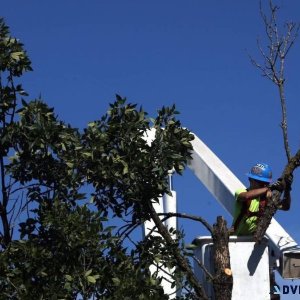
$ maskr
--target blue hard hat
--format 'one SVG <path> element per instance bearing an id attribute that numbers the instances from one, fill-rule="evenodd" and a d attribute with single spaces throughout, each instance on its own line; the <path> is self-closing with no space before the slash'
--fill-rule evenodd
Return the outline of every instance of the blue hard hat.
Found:
<path id="1" fill-rule="evenodd" d="M 258 163 L 252 167 L 249 173 L 245 174 L 250 178 L 254 178 L 253 179 L 265 182 L 269 182 L 269 184 L 272 180 L 272 171 L 268 164 L 262 163 Z"/>

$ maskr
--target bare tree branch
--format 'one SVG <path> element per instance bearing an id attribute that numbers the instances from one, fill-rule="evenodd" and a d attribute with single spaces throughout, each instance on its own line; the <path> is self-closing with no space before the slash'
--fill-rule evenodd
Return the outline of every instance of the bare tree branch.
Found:
<path id="1" fill-rule="evenodd" d="M 270 50 L 268 55 L 266 55 L 262 47 L 258 45 L 259 51 L 264 62 L 263 66 L 251 57 L 250 58 L 251 63 L 260 70 L 265 77 L 272 80 L 277 87 L 279 92 L 281 111 L 281 122 L 280 126 L 282 131 L 283 141 L 285 151 L 287 159 L 287 164 L 281 176 L 284 181 L 300 164 L 300 150 L 293 157 L 289 146 L 288 134 L 287 115 L 285 91 L 285 64 L 288 53 L 294 44 L 299 32 L 300 25 L 293 22 L 287 22 L 284 27 L 284 33 L 280 34 L 278 25 L 277 24 L 277 14 L 279 7 L 275 5 L 272 0 L 269 0 L 269 12 L 270 14 L 269 19 L 262 8 L 262 1 L 260 1 L 260 14 L 264 24 L 267 40 L 266 48 Z M 272 200 L 268 203 L 264 213 L 264 216 L 258 220 L 257 229 L 254 235 L 255 241 L 259 243 L 262 239 L 270 223 L 280 204 L 281 193 L 274 191 L 273 193 Z"/>
<path id="2" fill-rule="evenodd" d="M 192 258 L 196 261 L 198 265 L 204 272 L 211 281 L 215 280 L 214 279 L 213 275 L 209 272 L 202 262 L 195 256 L 192 256 Z"/>
<path id="3" fill-rule="evenodd" d="M 169 218 L 173 217 L 189 219 L 192 220 L 202 223 L 209 232 L 212 233 L 213 229 L 211 225 L 204 219 L 200 217 L 183 213 L 158 213 L 158 216 L 164 216 L 166 217 L 161 220 L 163 222 Z"/>
<path id="4" fill-rule="evenodd" d="M 250 56 L 250 60 L 253 65 L 260 70 L 263 76 L 269 79 L 277 86 L 279 93 L 282 115 L 281 126 L 285 151 L 288 162 L 291 158 L 291 153 L 289 145 L 288 136 L 286 101 L 284 86 L 285 80 L 285 63 L 287 55 L 294 44 L 299 32 L 300 25 L 293 22 L 287 22 L 284 27 L 285 33 L 281 34 L 277 23 L 277 14 L 279 7 L 274 4 L 272 0 L 269 0 L 269 17 L 265 13 L 262 5 L 262 1 L 260 1 L 260 13 L 265 29 L 267 40 L 266 49 L 268 49 L 268 55 L 260 43 L 260 41 L 257 42 L 259 51 L 264 64 L 259 63 Z"/>

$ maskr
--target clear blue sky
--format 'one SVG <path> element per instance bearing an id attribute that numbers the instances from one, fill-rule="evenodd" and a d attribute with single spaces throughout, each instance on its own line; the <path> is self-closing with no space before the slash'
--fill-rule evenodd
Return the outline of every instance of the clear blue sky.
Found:
<path id="1" fill-rule="evenodd" d="M 104 114 L 117 93 L 141 105 L 152 115 L 163 105 L 176 104 L 183 125 L 197 134 L 247 186 L 247 179 L 245 174 L 255 162 L 267 162 L 272 166 L 275 179 L 279 176 L 286 162 L 280 126 L 280 105 L 276 88 L 249 63 L 248 54 L 259 57 L 255 38 L 264 36 L 263 24 L 260 18 L 258 1 L 249 0 L 239 1 L 229 0 L 225 1 L 177 0 L 154 1 L 126 0 L 106 1 L 102 0 L 76 1 L 67 0 L 61 1 L 23 1 L 11 0 L 1 3 L 1 13 L 14 35 L 22 40 L 33 63 L 34 72 L 25 76 L 22 81 L 31 98 L 41 96 L 48 104 L 54 107 L 60 118 L 76 127 L 83 128 L 89 122 Z M 204 188 L 202 184 L 188 170 L 185 176 L 175 178 L 175 188 L 178 194 L 179 211 L 206 217 L 210 222 L 214 222 L 217 215 L 224 215 L 231 224 L 231 218 Z M 286 90 L 288 113 L 289 139 L 293 154 L 300 147 L 299 102 L 300 37 L 287 60 L 286 69 L 287 84 Z M 289 212 L 279 212 L 275 217 L 295 239 L 300 242 L 299 220 L 300 202 L 300 174 L 298 169 L 295 174 L 292 208 Z M 300 2 L 296 0 L 276 1 L 281 7 L 280 15 L 282 20 L 300 21 Z M 200 225 L 189 223 L 183 223 L 188 241 L 205 232 Z"/>

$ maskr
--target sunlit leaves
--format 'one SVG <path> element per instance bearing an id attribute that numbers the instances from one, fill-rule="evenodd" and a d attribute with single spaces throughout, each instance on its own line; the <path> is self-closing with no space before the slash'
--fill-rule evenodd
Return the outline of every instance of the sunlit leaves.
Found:
<path id="1" fill-rule="evenodd" d="M 143 208 L 143 204 L 157 198 L 164 193 L 168 192 L 167 175 L 169 170 L 173 168 L 180 174 L 183 170 L 190 156 L 191 146 L 190 142 L 193 138 L 189 131 L 182 128 L 180 122 L 174 118 L 177 113 L 175 106 L 169 108 L 163 107 L 153 124 L 156 130 L 156 140 L 150 144 L 145 140 L 146 132 L 150 130 L 152 122 L 145 112 L 135 104 L 126 103 L 126 99 L 117 95 L 116 101 L 110 105 L 108 113 L 99 120 L 90 123 L 83 136 L 84 151 L 82 153 L 89 182 L 95 186 L 96 194 L 93 198 L 101 209 L 105 209 L 110 206 L 119 217 L 124 212 L 133 207 L 138 211 L 141 218 L 147 218 L 147 211 Z"/>
<path id="2" fill-rule="evenodd" d="M 20 77 L 25 71 L 31 71 L 31 63 L 28 57 L 26 52 L 23 47 L 23 44 L 18 40 L 10 36 L 9 28 L 5 24 L 3 19 L 1 17 L 0 22 L 0 70 L 3 72 L 7 72 L 12 76 Z"/>

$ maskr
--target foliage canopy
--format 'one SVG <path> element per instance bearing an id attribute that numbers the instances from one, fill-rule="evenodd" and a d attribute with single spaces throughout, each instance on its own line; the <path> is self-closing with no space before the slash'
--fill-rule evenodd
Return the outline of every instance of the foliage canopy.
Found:
<path id="1" fill-rule="evenodd" d="M 177 265 L 173 248 L 184 254 L 179 235 L 170 245 L 159 236 L 152 236 L 129 244 L 131 232 L 151 217 L 151 206 L 162 194 L 170 192 L 167 179 L 168 171 L 174 168 L 177 173 L 182 173 L 190 156 L 192 135 L 187 129 L 183 129 L 176 117 L 176 107 L 162 107 L 155 119 L 149 118 L 146 112 L 117 95 L 115 101 L 104 116 L 90 123 L 81 131 L 61 121 L 42 99 L 24 100 L 28 95 L 17 81 L 26 72 L 32 70 L 30 61 L 21 42 L 10 36 L 9 29 L 1 18 L 0 25 L 0 163 L 1 186 L 0 207 L 0 281 L 1 299 L 73 299 L 77 297 L 103 299 L 167 299 L 160 284 L 161 280 L 156 273 L 150 274 L 149 266 L 156 262 L 171 268 Z M 150 144 L 144 139 L 151 127 L 155 129 L 155 140 Z M 179 267 L 172 280 L 178 284 L 183 282 L 184 278 Z M 118 227 L 110 226 L 117 220 Z"/>

